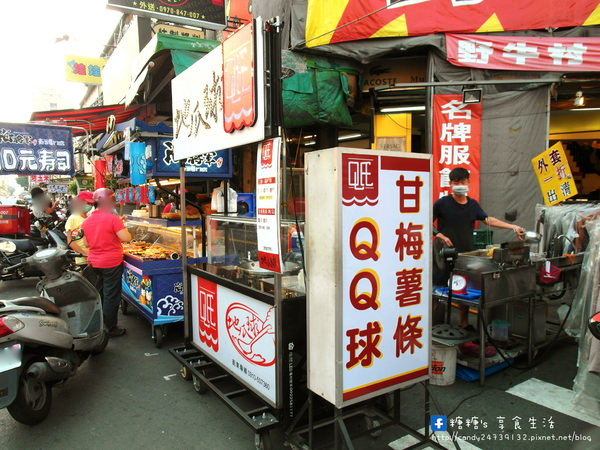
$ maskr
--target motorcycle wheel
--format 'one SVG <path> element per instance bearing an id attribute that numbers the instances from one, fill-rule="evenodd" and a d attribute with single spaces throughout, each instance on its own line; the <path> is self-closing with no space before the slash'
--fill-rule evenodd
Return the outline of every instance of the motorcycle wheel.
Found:
<path id="1" fill-rule="evenodd" d="M 109 340 L 108 332 L 105 328 L 103 335 L 102 341 L 92 350 L 92 356 L 98 355 L 104 352 L 104 350 L 105 350 Z"/>
<path id="2" fill-rule="evenodd" d="M 43 421 L 48 415 L 51 407 L 52 399 L 52 388 L 50 384 L 46 382 L 33 379 L 26 376 L 25 375 L 29 366 L 25 367 L 19 380 L 19 386 L 17 395 L 13 403 L 7 407 L 9 413 L 15 420 L 23 424 L 30 425 L 35 425 Z"/>

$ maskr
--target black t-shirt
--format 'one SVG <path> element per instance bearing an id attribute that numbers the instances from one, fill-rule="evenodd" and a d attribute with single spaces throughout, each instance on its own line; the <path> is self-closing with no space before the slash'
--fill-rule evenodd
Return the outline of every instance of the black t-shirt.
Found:
<path id="1" fill-rule="evenodd" d="M 474 226 L 476 220 L 485 220 L 488 216 L 482 209 L 476 200 L 469 198 L 466 204 L 461 204 L 455 201 L 451 194 L 437 200 L 433 206 L 433 220 L 438 220 L 437 227 L 438 231 L 446 236 L 451 240 L 458 252 L 465 252 L 474 250 L 473 237 Z"/>

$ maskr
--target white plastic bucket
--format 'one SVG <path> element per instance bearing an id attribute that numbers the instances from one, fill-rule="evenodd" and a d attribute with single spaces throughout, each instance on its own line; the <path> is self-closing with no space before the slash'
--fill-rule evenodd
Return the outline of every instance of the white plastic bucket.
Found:
<path id="1" fill-rule="evenodd" d="M 432 385 L 443 386 L 451 385 L 455 382 L 457 355 L 457 350 L 455 346 L 449 346 L 432 344 L 431 367 L 431 375 L 430 382 Z"/>

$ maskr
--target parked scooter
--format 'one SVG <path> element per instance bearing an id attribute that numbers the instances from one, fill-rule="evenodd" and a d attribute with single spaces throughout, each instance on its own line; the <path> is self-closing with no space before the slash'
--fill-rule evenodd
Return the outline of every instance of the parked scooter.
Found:
<path id="1" fill-rule="evenodd" d="M 46 276 L 36 285 L 40 297 L 26 297 L 13 300 L 0 300 L 0 408 L 6 407 L 13 418 L 24 424 L 33 425 L 43 421 L 49 413 L 52 399 L 52 386 L 74 375 L 79 367 L 89 356 L 102 352 L 107 345 L 108 335 L 104 327 L 100 294 L 81 274 L 66 269 L 75 253 L 71 251 L 55 248 L 48 248 L 37 252 L 20 263 L 3 269 L 4 273 L 24 268 L 41 271 Z"/>

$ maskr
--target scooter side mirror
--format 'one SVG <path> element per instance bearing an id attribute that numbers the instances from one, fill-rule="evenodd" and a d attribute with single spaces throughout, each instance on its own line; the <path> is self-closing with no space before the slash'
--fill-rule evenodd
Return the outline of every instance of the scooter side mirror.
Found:
<path id="1" fill-rule="evenodd" d="M 15 243 L 10 241 L 0 241 L 0 251 L 8 253 L 14 253 L 17 249 L 17 248 Z"/>

